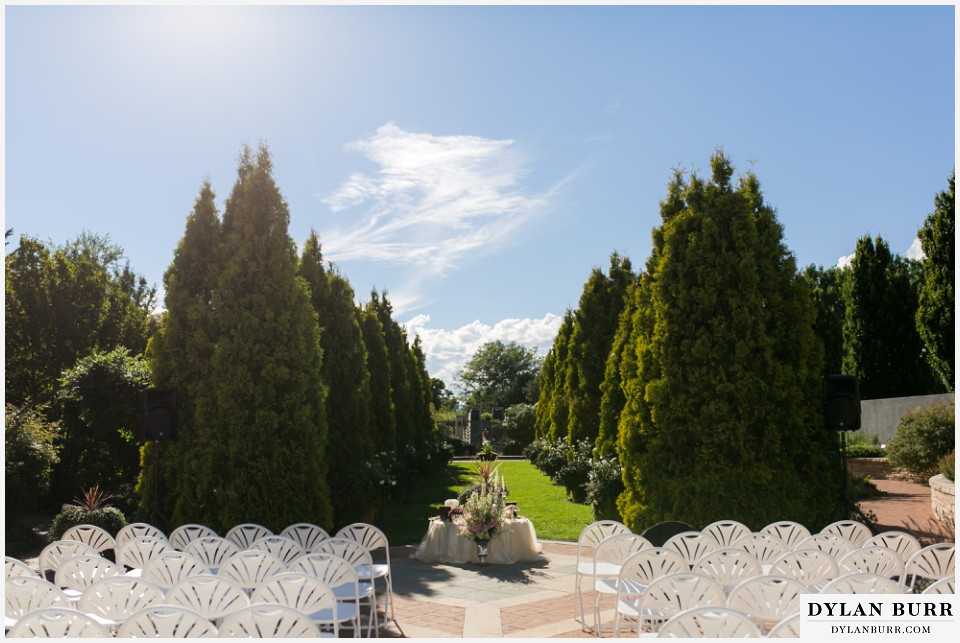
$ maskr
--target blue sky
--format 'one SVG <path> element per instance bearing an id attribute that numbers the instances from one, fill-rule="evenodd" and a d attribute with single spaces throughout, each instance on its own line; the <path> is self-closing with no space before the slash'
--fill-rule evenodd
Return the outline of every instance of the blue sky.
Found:
<path id="1" fill-rule="evenodd" d="M 906 255 L 955 164 L 955 7 L 943 6 L 584 6 L 248 7 L 5 6 L 5 228 L 60 244 L 87 229 L 121 245 L 134 268 L 159 287 L 203 179 L 210 178 L 221 207 L 233 184 L 239 148 L 264 141 L 272 151 L 277 183 L 291 208 L 290 234 L 299 244 L 316 228 L 327 258 L 336 262 L 363 301 L 374 287 L 388 290 L 398 319 L 423 338 L 431 374 L 447 379 L 485 340 L 515 340 L 547 352 L 564 310 L 575 307 L 590 270 L 617 251 L 641 267 L 650 253 L 650 231 L 659 224 L 658 205 L 676 166 L 708 173 L 710 153 L 721 146 L 740 172 L 753 169 L 785 229 L 786 243 L 800 264 L 836 265 L 864 234 L 884 236 L 894 251 Z"/>

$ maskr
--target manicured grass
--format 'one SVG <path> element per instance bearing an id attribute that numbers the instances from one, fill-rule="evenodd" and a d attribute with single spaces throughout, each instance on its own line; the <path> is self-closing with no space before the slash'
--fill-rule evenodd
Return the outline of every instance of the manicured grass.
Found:
<path id="1" fill-rule="evenodd" d="M 510 493 L 508 500 L 517 502 L 520 515 L 530 518 L 535 527 L 539 539 L 576 541 L 582 529 L 594 521 L 591 506 L 569 502 L 563 487 L 557 486 L 546 476 L 527 461 L 511 461 L 500 461 L 498 473 L 503 476 Z M 444 471 L 425 478 L 417 485 L 409 490 L 403 500 L 386 507 L 376 522 L 384 531 L 392 545 L 417 544 L 426 531 L 429 517 L 436 515 L 438 507 L 448 498 L 455 498 L 459 491 L 479 480 L 474 462 L 452 462 Z"/>

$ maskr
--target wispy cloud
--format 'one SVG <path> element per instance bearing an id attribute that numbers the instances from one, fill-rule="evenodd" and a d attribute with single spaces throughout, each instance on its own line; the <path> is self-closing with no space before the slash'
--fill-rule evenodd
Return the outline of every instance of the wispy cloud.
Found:
<path id="1" fill-rule="evenodd" d="M 906 252 L 906 257 L 910 259 L 917 260 L 922 260 L 925 256 L 921 243 L 919 238 L 915 238 L 910 246 Z"/>
<path id="2" fill-rule="evenodd" d="M 512 238 L 546 207 L 553 193 L 530 194 L 521 183 L 528 172 L 523 156 L 509 139 L 498 140 L 466 135 L 443 136 L 406 131 L 389 122 L 367 138 L 348 144 L 346 149 L 360 152 L 380 167 L 374 176 L 356 172 L 323 201 L 336 213 L 355 210 L 346 225 L 324 231 L 325 252 L 335 261 L 370 260 L 393 264 L 412 265 L 436 275 L 443 274 L 466 257 L 492 251 Z"/>
<path id="3" fill-rule="evenodd" d="M 507 343 L 514 341 L 528 348 L 537 348 L 540 355 L 545 355 L 552 345 L 562 321 L 560 316 L 549 313 L 540 319 L 505 319 L 492 326 L 476 321 L 453 330 L 429 328 L 430 315 L 418 315 L 403 324 L 411 341 L 415 335 L 419 335 L 427 358 L 427 367 L 430 374 L 443 380 L 451 388 L 455 375 L 484 343 L 499 340 Z"/>

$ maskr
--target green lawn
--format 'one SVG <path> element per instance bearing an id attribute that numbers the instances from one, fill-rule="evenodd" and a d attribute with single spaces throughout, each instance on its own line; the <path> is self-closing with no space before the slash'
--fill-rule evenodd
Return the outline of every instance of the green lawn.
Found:
<path id="1" fill-rule="evenodd" d="M 510 493 L 508 500 L 518 502 L 519 513 L 533 521 L 539 539 L 576 541 L 582 529 L 594 521 L 591 507 L 567 500 L 564 488 L 556 485 L 546 476 L 527 461 L 501 461 L 498 473 L 503 476 Z M 425 478 L 416 486 L 410 489 L 402 501 L 386 507 L 376 523 L 385 533 L 392 545 L 417 544 L 426 531 L 428 518 L 437 514 L 437 509 L 447 498 L 455 498 L 460 490 L 479 480 L 473 462 L 453 462 L 442 472 Z"/>

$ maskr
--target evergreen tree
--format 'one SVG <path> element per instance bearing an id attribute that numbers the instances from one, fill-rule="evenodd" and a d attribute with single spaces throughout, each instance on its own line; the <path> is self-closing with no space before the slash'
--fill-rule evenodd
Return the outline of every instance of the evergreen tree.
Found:
<path id="1" fill-rule="evenodd" d="M 328 429 L 327 456 L 329 463 L 329 480 L 335 525 L 344 525 L 369 519 L 368 509 L 377 497 L 373 489 L 364 486 L 364 480 L 357 473 L 363 465 L 371 460 L 375 452 L 371 406 L 370 375 L 367 369 L 367 358 L 354 301 L 354 292 L 346 279 L 331 268 L 324 269 L 320 242 L 316 232 L 311 232 L 300 258 L 299 273 L 310 287 L 312 305 L 317 314 L 323 355 L 322 374 L 331 402 L 326 405 L 326 421 Z"/>
<path id="2" fill-rule="evenodd" d="M 604 379 L 600 387 L 601 397 L 599 431 L 594 454 L 601 458 L 608 458 L 616 455 L 616 446 L 618 441 L 620 416 L 627 400 L 623 389 L 624 382 L 635 377 L 635 368 L 626 374 L 627 361 L 635 343 L 633 334 L 635 318 L 638 306 L 638 281 L 634 277 L 630 282 L 624 297 L 625 304 L 621 312 L 609 355 L 605 364 Z"/>
<path id="3" fill-rule="evenodd" d="M 629 259 L 622 258 L 616 253 L 612 254 L 607 276 L 598 269 L 594 269 L 584 287 L 577 309 L 574 313 L 574 325 L 568 348 L 568 362 L 569 366 L 567 386 L 569 402 L 567 439 L 571 446 L 582 439 L 596 440 L 599 430 L 602 393 L 601 388 L 607 363 L 620 315 L 625 305 L 625 293 L 633 276 Z"/>
<path id="4" fill-rule="evenodd" d="M 410 350 L 404 329 L 392 318 L 393 309 L 386 292 L 379 294 L 374 291 L 368 304 L 370 310 L 376 313 L 381 324 L 389 365 L 390 386 L 396 426 L 396 446 L 413 443 L 422 434 L 417 424 L 417 405 L 411 385 L 410 365 Z"/>
<path id="5" fill-rule="evenodd" d="M 574 322 L 573 311 L 567 310 L 551 349 L 545 359 L 540 377 L 539 396 L 537 406 L 537 436 L 555 440 L 566 437 L 569 402 L 567 391 L 568 372 L 571 368 L 567 358 L 569 344 L 573 329 Z"/>
<path id="6" fill-rule="evenodd" d="M 161 445 L 151 441 L 144 446 L 143 463 L 139 484 L 143 508 L 155 506 L 166 516 L 184 516 L 187 522 L 202 522 L 205 499 L 197 496 L 198 481 L 207 474 L 198 466 L 216 455 L 212 453 L 206 458 L 197 458 L 197 450 L 205 445 L 212 450 L 218 441 L 207 421 L 199 416 L 201 410 L 208 408 L 210 400 L 200 403 L 208 392 L 207 375 L 216 341 L 213 298 L 216 277 L 219 272 L 217 257 L 221 235 L 221 226 L 214 193 L 209 182 L 205 180 L 187 221 L 184 234 L 175 251 L 173 261 L 164 274 L 165 308 L 160 328 L 151 340 L 148 352 L 154 386 L 175 388 L 177 399 L 177 440 Z M 158 454 L 163 479 L 158 486 L 154 477 Z M 159 498 L 152 497 L 160 486 Z"/>
<path id="7" fill-rule="evenodd" d="M 955 173 L 949 178 L 948 189 L 935 196 L 935 211 L 928 216 L 918 234 L 924 252 L 923 267 L 923 280 L 920 292 L 917 319 L 918 330 L 926 348 L 926 355 L 929 363 L 941 382 L 948 391 L 954 391 L 955 329 L 955 299 L 954 294 L 955 272 Z"/>
<path id="8" fill-rule="evenodd" d="M 390 364 L 382 325 L 378 313 L 368 305 L 365 309 L 356 309 L 367 358 L 368 369 L 371 379 L 371 408 L 376 448 L 379 452 L 395 451 L 397 444 L 397 430 L 391 385 Z"/>
<path id="9" fill-rule="evenodd" d="M 861 399 L 875 399 L 937 393 L 939 388 L 924 357 L 923 346 L 916 324 L 920 270 L 916 262 L 892 254 L 887 243 L 879 236 L 875 241 L 867 235 L 859 240 L 844 291 L 845 309 L 844 341 L 845 349 L 843 364 L 844 372 L 858 377 Z"/>
<path id="10" fill-rule="evenodd" d="M 821 372 L 823 375 L 842 374 L 844 349 L 843 327 L 845 318 L 844 283 L 849 274 L 849 270 L 837 267 L 825 269 L 811 265 L 806 268 L 804 275 L 809 285 L 815 312 L 815 334 L 823 345 L 824 360 Z"/>
<path id="11" fill-rule="evenodd" d="M 640 308 L 634 322 L 637 377 L 624 386 L 627 400 L 621 418 L 618 448 L 626 488 L 617 505 L 624 520 L 635 532 L 662 520 L 675 519 L 701 526 L 723 517 L 739 520 L 756 530 L 775 519 L 791 519 L 810 525 L 825 524 L 835 506 L 837 483 L 824 455 L 834 437 L 823 430 L 819 409 L 820 364 L 822 359 L 813 331 L 813 311 L 808 291 L 782 241 L 782 229 L 772 209 L 764 203 L 756 176 L 748 175 L 732 186 L 733 167 L 720 151 L 711 159 L 712 179 L 706 183 L 694 174 L 688 186 L 678 172 L 661 209 L 663 224 L 654 234 L 654 251 L 639 289 Z"/>
<path id="12" fill-rule="evenodd" d="M 431 383 L 431 378 L 426 368 L 426 358 L 419 335 L 417 335 L 410 349 L 410 360 L 408 372 L 411 378 L 411 389 L 413 393 L 415 421 L 421 443 L 435 438 L 435 426 L 432 413 L 433 401 L 433 391 Z"/>
<path id="13" fill-rule="evenodd" d="M 224 210 L 221 241 L 214 254 L 218 269 L 213 287 L 211 329 L 216 341 L 204 378 L 205 395 L 197 400 L 195 424 L 205 424 L 182 457 L 193 461 L 198 474 L 192 482 L 192 494 L 200 503 L 201 521 L 220 532 L 242 522 L 257 522 L 277 531 L 294 522 L 309 521 L 329 528 L 332 522 L 329 492 L 326 483 L 326 427 L 319 333 L 307 285 L 297 274 L 298 261 L 294 244 L 288 233 L 289 211 L 272 177 L 272 164 L 265 145 L 255 154 L 245 147 L 240 157 L 236 182 Z M 178 506 L 173 522 L 200 521 L 197 515 Z"/>

